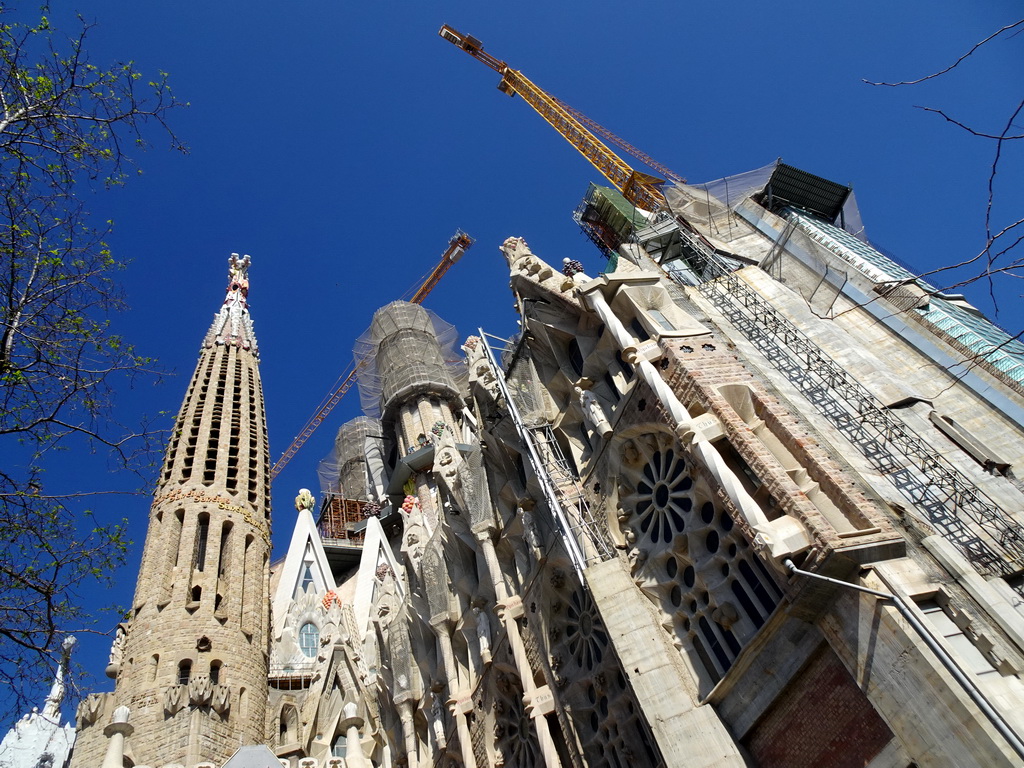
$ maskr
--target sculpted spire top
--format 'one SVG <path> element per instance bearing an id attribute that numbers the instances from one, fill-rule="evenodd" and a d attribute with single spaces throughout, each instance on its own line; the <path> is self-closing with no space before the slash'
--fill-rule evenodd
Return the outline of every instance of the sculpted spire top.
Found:
<path id="1" fill-rule="evenodd" d="M 228 292 L 224 303 L 228 304 L 234 301 L 240 302 L 243 306 L 247 307 L 247 298 L 249 286 L 248 271 L 251 264 L 251 258 L 248 254 L 242 257 L 233 252 L 229 258 L 229 281 Z"/>
<path id="2" fill-rule="evenodd" d="M 204 346 L 208 348 L 217 345 L 226 345 L 235 346 L 248 350 L 258 357 L 258 349 L 248 306 L 249 279 L 247 274 L 252 261 L 249 255 L 240 256 L 233 252 L 229 258 L 229 284 L 224 302 L 204 340 Z"/>

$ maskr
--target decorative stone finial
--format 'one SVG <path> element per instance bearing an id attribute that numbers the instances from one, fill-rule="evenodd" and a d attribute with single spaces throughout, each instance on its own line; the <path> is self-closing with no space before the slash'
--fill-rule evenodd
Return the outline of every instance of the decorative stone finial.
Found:
<path id="1" fill-rule="evenodd" d="M 123 764 L 125 738 L 131 736 L 135 728 L 129 723 L 130 709 L 126 706 L 120 706 L 114 710 L 112 721 L 104 729 L 103 733 L 109 739 L 106 753 L 101 768 L 120 768 Z"/>
<path id="2" fill-rule="evenodd" d="M 247 301 L 249 286 L 248 272 L 251 265 L 251 256 L 232 253 L 229 258 L 229 283 L 222 306 L 214 318 L 213 324 L 204 339 L 203 346 L 207 348 L 223 345 L 234 346 L 251 351 L 258 358 L 258 351 Z"/>
<path id="3" fill-rule="evenodd" d="M 563 267 L 562 272 L 567 277 L 573 277 L 573 276 L 584 272 L 584 266 L 580 261 L 567 258 L 563 258 Z"/>
<path id="4" fill-rule="evenodd" d="M 236 291 L 240 291 L 243 297 L 247 297 L 249 286 L 248 271 L 251 264 L 251 257 L 247 254 L 241 257 L 236 253 L 232 253 L 229 258 L 229 295 Z"/>
<path id="5" fill-rule="evenodd" d="M 315 499 L 309 489 L 302 488 L 295 498 L 294 504 L 297 511 L 300 512 L 304 510 L 312 510 L 315 506 Z"/>

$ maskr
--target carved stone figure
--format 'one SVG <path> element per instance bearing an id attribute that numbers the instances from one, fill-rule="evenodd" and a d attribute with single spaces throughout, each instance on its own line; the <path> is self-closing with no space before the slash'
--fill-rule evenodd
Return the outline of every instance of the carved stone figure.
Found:
<path id="1" fill-rule="evenodd" d="M 127 639 L 127 624 L 119 623 L 116 628 L 114 640 L 113 640 L 105 673 L 110 678 L 116 678 L 123 660 L 124 650 Z"/>
<path id="2" fill-rule="evenodd" d="M 445 733 L 443 708 L 440 693 L 436 691 L 432 693 L 431 712 L 431 725 L 438 748 L 442 750 L 447 747 Z"/>
<path id="3" fill-rule="evenodd" d="M 598 398 L 591 391 L 575 386 L 575 391 L 580 399 L 582 411 L 586 420 L 602 438 L 607 439 L 612 433 L 612 427 L 606 416 Z"/>
<path id="4" fill-rule="evenodd" d="M 476 632 L 480 649 L 481 657 L 484 664 L 488 664 L 491 662 L 490 637 L 490 626 L 486 611 L 479 606 L 474 606 L 472 610 L 476 620 Z"/>
<path id="5" fill-rule="evenodd" d="M 543 556 L 543 550 L 541 544 L 540 537 L 534 517 L 532 509 L 532 504 L 526 503 L 520 503 L 518 511 L 522 524 L 524 533 L 524 537 L 534 556 L 540 560 Z"/>
<path id="6" fill-rule="evenodd" d="M 466 503 L 459 480 L 459 468 L 463 461 L 451 432 L 447 430 L 437 437 L 433 470 L 435 478 L 445 489 L 459 508 L 465 511 Z"/>

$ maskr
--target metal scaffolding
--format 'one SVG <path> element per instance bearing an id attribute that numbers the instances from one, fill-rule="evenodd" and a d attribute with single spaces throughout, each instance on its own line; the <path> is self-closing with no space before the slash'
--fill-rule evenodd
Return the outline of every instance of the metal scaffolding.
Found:
<path id="1" fill-rule="evenodd" d="M 929 523 L 950 540 L 984 575 L 1007 577 L 1024 570 L 1024 527 L 1010 517 L 977 485 L 940 454 L 922 436 L 892 412 L 850 374 L 768 302 L 742 281 L 698 235 L 680 226 L 685 257 L 702 280 L 696 287 L 729 321 L 772 362 L 775 367 L 866 457 L 913 505 L 927 513 Z"/>
<path id="2" fill-rule="evenodd" d="M 488 340 L 489 334 L 479 329 L 487 359 L 534 472 L 539 482 L 574 569 L 580 574 L 589 566 L 614 557 L 614 549 L 603 534 L 595 519 L 576 478 L 555 439 L 550 425 L 545 424 L 528 427 L 520 413 L 519 405 L 513 397 L 506 382 L 506 374 L 500 367 Z"/>

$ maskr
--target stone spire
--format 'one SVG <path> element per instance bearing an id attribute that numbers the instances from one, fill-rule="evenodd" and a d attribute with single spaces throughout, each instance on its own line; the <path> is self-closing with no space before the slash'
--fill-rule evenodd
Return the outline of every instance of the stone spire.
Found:
<path id="1" fill-rule="evenodd" d="M 270 464 L 256 341 L 248 306 L 248 256 L 231 255 L 227 296 L 204 339 L 199 360 L 173 431 L 151 511 L 132 615 L 110 658 L 117 685 L 110 700 L 86 710 L 97 713 L 81 729 L 72 766 L 100 765 L 108 746 L 103 732 L 117 708 L 128 707 L 134 728 L 124 732 L 124 754 L 140 765 L 223 763 L 242 744 L 263 743 L 267 695 L 268 591 Z"/>
<path id="2" fill-rule="evenodd" d="M 57 722 L 60 718 L 60 709 L 65 693 L 65 677 L 71 653 L 78 640 L 73 636 L 69 635 L 64 640 L 62 644 L 62 652 L 53 684 L 44 705 L 43 716 Z"/>
<path id="3" fill-rule="evenodd" d="M 65 677 L 71 652 L 76 642 L 74 636 L 67 636 L 62 644 L 62 653 L 52 686 L 41 713 L 34 708 L 32 712 L 23 716 L 5 736 L 0 744 L 0 764 L 14 768 L 34 768 L 47 765 L 59 768 L 65 764 L 75 742 L 75 731 L 71 724 L 61 725 L 61 705 L 65 692 Z"/>

